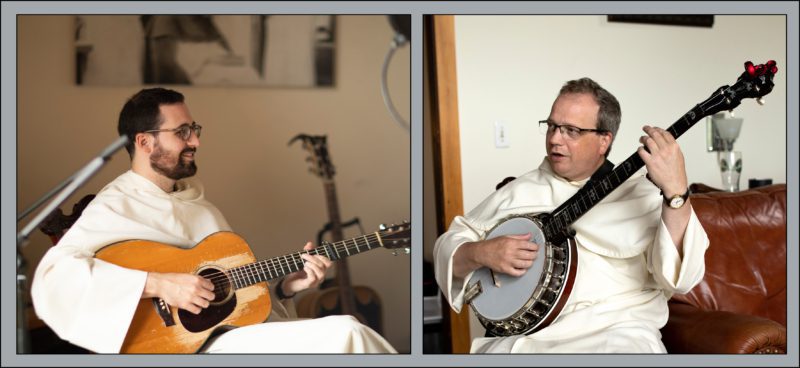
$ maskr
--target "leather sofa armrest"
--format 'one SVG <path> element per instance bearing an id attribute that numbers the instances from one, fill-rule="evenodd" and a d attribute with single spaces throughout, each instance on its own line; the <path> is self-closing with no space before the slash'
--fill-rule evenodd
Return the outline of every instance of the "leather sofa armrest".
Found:
<path id="1" fill-rule="evenodd" d="M 775 321 L 756 316 L 720 311 L 706 311 L 687 304 L 675 303 L 669 303 L 670 313 L 668 323 L 661 329 L 662 335 L 662 340 L 666 347 L 668 353 L 690 354 L 695 353 L 705 354 L 758 353 L 769 353 L 786 354 L 786 328 Z"/>

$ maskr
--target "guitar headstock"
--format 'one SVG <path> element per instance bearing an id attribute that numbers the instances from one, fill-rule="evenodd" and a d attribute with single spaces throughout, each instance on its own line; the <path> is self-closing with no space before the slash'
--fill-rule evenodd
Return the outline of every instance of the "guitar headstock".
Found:
<path id="1" fill-rule="evenodd" d="M 298 139 L 302 140 L 303 148 L 309 152 L 309 156 L 306 161 L 310 162 L 311 166 L 309 169 L 312 173 L 324 179 L 332 179 L 335 174 L 335 169 L 330 159 L 327 148 L 326 136 L 313 136 L 304 134 L 300 134 L 289 140 L 289 146 Z"/>
<path id="2" fill-rule="evenodd" d="M 395 255 L 397 255 L 397 251 L 401 249 L 406 254 L 410 253 L 411 239 L 411 224 L 407 220 L 397 225 L 393 224 L 389 226 L 384 225 L 380 225 L 379 230 L 380 228 L 379 234 L 383 247 L 395 250 Z"/>
<path id="3" fill-rule="evenodd" d="M 707 102 L 712 102 L 704 111 L 707 116 L 721 111 L 731 110 L 738 106 L 744 98 L 756 98 L 759 104 L 764 104 L 762 97 L 770 93 L 774 87 L 773 78 L 778 70 L 775 61 L 770 60 L 765 64 L 755 65 L 749 61 L 745 62 L 744 66 L 745 70 L 738 78 L 734 85 L 720 87 L 711 97 Z"/>

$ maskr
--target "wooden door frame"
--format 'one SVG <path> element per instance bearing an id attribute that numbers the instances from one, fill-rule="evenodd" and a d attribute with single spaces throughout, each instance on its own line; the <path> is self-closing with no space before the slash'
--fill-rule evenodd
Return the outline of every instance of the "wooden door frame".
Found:
<path id="1" fill-rule="evenodd" d="M 463 204 L 458 107 L 454 15 L 434 15 L 426 17 L 425 23 L 428 49 L 427 55 L 429 68 L 426 78 L 429 78 L 429 101 L 431 108 L 431 129 L 433 149 L 433 160 L 437 206 L 437 229 L 439 234 L 443 233 L 454 217 L 463 214 Z M 446 302 L 444 307 L 449 313 L 449 321 L 445 328 L 449 325 L 452 353 L 457 354 L 469 353 L 471 342 L 469 322 L 469 308 L 462 308 L 461 313 L 455 313 Z"/>

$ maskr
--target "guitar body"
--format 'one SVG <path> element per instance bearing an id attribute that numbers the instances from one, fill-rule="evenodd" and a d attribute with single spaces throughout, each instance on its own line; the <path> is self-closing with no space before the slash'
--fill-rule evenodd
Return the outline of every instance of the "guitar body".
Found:
<path id="1" fill-rule="evenodd" d="M 302 316 L 313 317 L 323 317 L 331 315 L 348 314 L 343 312 L 339 288 L 334 286 L 310 294 L 300 300 L 297 307 L 298 314 Z M 352 290 L 355 303 L 355 311 L 352 315 L 364 324 L 370 327 L 381 335 L 382 332 L 382 323 L 381 304 L 378 294 L 370 288 L 363 286 L 353 286 Z"/>
<path id="2" fill-rule="evenodd" d="M 237 290 L 230 288 L 225 292 L 220 292 L 210 306 L 197 315 L 173 307 L 167 313 L 176 324 L 167 326 L 158 309 L 156 299 L 149 298 L 140 300 L 121 349 L 121 353 L 195 353 L 216 329 L 222 326 L 242 326 L 264 322 L 272 311 L 267 284 L 262 282 Z M 166 272 L 200 274 L 207 278 L 220 274 L 215 270 L 225 270 L 254 262 L 255 258 L 248 244 L 239 236 L 230 232 L 217 232 L 208 237 L 191 249 L 184 249 L 156 242 L 141 240 L 126 241 L 109 245 L 97 252 L 96 258 L 124 267 L 151 272 Z"/>
<path id="3" fill-rule="evenodd" d="M 372 233 L 334 243 L 327 243 L 315 248 L 256 262 L 248 244 L 239 236 L 231 232 L 218 232 L 211 235 L 189 250 L 153 241 L 139 240 L 123 241 L 106 246 L 95 254 L 96 258 L 127 268 L 152 272 L 197 274 L 213 282 L 215 297 L 209 306 L 196 315 L 184 310 L 172 308 L 159 298 L 140 299 L 121 348 L 121 353 L 196 353 L 215 331 L 265 322 L 271 310 L 271 304 L 267 282 L 302 270 L 304 265 L 303 254 L 322 255 L 332 260 L 338 260 L 374 249 L 408 249 L 411 231 L 410 223 L 404 222 Z"/>

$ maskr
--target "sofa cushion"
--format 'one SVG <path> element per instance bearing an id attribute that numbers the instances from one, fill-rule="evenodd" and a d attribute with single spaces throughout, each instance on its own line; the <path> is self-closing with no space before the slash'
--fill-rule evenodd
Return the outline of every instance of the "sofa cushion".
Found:
<path id="1" fill-rule="evenodd" d="M 673 296 L 672 302 L 689 304 L 705 310 L 725 311 L 759 316 L 773 320 L 786 327 L 786 184 L 778 184 L 735 193 L 723 192 L 711 192 L 691 195 L 691 203 L 710 240 L 710 245 L 705 257 L 706 269 L 704 279 L 687 294 Z"/>

